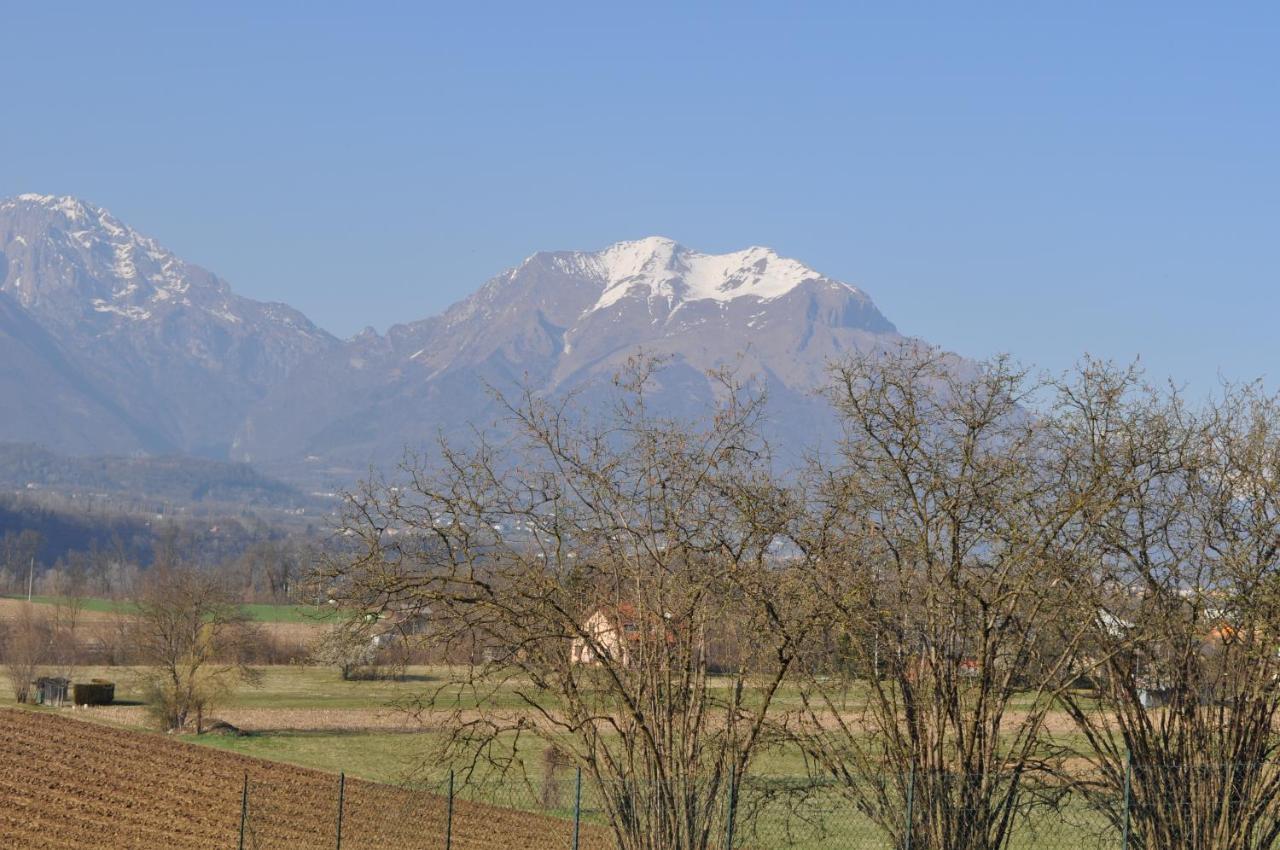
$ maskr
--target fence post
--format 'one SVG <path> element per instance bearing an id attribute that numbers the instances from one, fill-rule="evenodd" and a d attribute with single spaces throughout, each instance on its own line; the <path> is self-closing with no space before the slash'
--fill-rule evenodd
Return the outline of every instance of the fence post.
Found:
<path id="1" fill-rule="evenodd" d="M 726 850 L 732 850 L 734 839 L 735 813 L 736 806 L 737 784 L 737 780 L 736 769 L 731 769 L 729 788 L 727 815 L 726 840 Z"/>
<path id="2" fill-rule="evenodd" d="M 450 769 L 448 781 L 447 811 L 446 822 L 446 842 L 445 846 L 446 850 L 451 850 L 452 838 L 452 827 L 454 803 L 454 771 Z"/>
<path id="3" fill-rule="evenodd" d="M 343 816 L 345 792 L 345 773 L 340 773 L 338 805 L 336 833 L 336 841 L 337 849 L 341 850 L 342 839 Z"/>
<path id="4" fill-rule="evenodd" d="M 906 796 L 905 827 L 904 832 L 904 850 L 911 850 L 913 837 L 913 808 L 914 802 L 915 768 L 913 763 L 909 769 L 909 777 Z"/>
<path id="5" fill-rule="evenodd" d="M 247 769 L 244 774 L 244 780 L 242 792 L 242 804 L 238 846 L 239 850 L 244 850 L 245 846 L 246 823 L 247 819 L 248 805 L 249 781 Z"/>
<path id="6" fill-rule="evenodd" d="M 582 774 L 580 766 L 576 772 L 574 816 L 573 841 L 573 850 L 579 850 L 580 832 L 581 799 L 582 783 Z"/>
<path id="7" fill-rule="evenodd" d="M 1130 837 L 1132 766 L 1132 752 L 1126 752 L 1124 788 L 1124 806 L 1122 850 L 1128 850 L 1130 842 Z"/>

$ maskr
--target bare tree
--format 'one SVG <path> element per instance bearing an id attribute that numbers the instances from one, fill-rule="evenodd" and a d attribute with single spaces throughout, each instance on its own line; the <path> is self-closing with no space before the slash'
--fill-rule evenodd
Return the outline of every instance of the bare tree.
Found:
<path id="1" fill-rule="evenodd" d="M 1067 485 L 1062 451 L 1023 407 L 1038 386 L 1004 359 L 969 368 L 933 349 L 909 342 L 897 350 L 852 358 L 834 368 L 830 397 L 845 429 L 835 463 L 815 463 L 808 486 L 810 518 L 797 534 L 816 604 L 829 626 L 820 654 L 808 665 L 797 732 L 818 773 L 835 780 L 837 787 L 902 847 L 905 811 L 913 812 L 911 847 L 954 850 L 1005 847 L 1028 799 L 1027 783 L 1049 774 L 1057 755 L 1041 734 L 1055 694 L 1068 683 L 1071 654 L 1084 630 L 1051 626 L 1069 601 L 1076 578 L 1082 491 Z"/>
<path id="2" fill-rule="evenodd" d="M 20 703 L 29 702 L 32 697 L 31 688 L 42 666 L 50 657 L 51 631 L 48 621 L 35 612 L 35 605 L 23 602 L 16 617 L 5 623 L 0 623 L 3 629 L 0 633 L 0 652 L 15 700 Z"/>
<path id="3" fill-rule="evenodd" d="M 0 538 L 0 560 L 4 567 L 3 574 L 8 577 L 9 591 L 26 595 L 32 584 L 33 574 L 43 541 L 43 535 L 33 529 L 25 529 L 21 531 L 6 531 Z"/>
<path id="4" fill-rule="evenodd" d="M 1093 800 L 1117 823 L 1130 818 L 1133 847 L 1226 850 L 1269 847 L 1280 837 L 1280 775 L 1275 728 L 1280 708 L 1280 440 L 1280 404 L 1254 387 L 1227 387 L 1220 401 L 1192 410 L 1176 392 L 1150 389 L 1136 372 L 1090 362 L 1066 393 L 1059 419 L 1065 438 L 1089 448 L 1077 454 L 1082 466 L 1077 474 L 1097 481 L 1102 492 L 1088 520 L 1097 551 L 1088 597 L 1093 692 L 1064 692 L 1062 699 L 1087 744 L 1086 754 L 1103 781 Z M 1133 803 L 1125 812 L 1124 787 Z"/>
<path id="5" fill-rule="evenodd" d="M 647 407 L 654 364 L 637 360 L 621 379 L 618 405 L 600 421 L 587 421 L 572 401 L 555 405 L 527 393 L 508 408 L 520 435 L 504 447 L 484 441 L 465 453 L 444 445 L 436 470 L 410 463 L 406 484 L 369 486 L 351 504 L 348 541 L 359 541 L 356 554 L 329 567 L 325 579 L 345 610 L 422 616 L 430 625 L 422 637 L 464 662 L 448 682 L 421 697 L 417 709 L 447 731 L 442 755 L 474 780 L 487 773 L 538 775 L 537 754 L 549 747 L 580 768 L 599 796 L 620 847 L 630 850 L 707 848 L 734 804 L 730 789 L 772 737 L 772 704 L 803 643 L 808 622 L 794 597 L 798 588 L 771 552 L 788 524 L 791 502 L 769 473 L 770 459 L 757 431 L 761 399 L 720 375 L 721 400 L 711 420 L 697 425 L 658 418 Z"/>
<path id="6" fill-rule="evenodd" d="M 187 567 L 156 567 L 145 577 L 132 620 L 131 636 L 140 662 L 148 666 L 145 676 L 152 707 L 163 729 L 177 730 L 194 721 L 197 733 L 202 732 L 205 713 L 242 683 L 257 684 L 257 672 L 242 661 L 255 639 L 255 629 L 223 580 Z"/>
<path id="7" fill-rule="evenodd" d="M 313 663 L 337 668 L 343 681 L 355 678 L 359 670 L 374 663 L 377 649 L 367 624 L 362 618 L 343 620 L 330 626 L 310 647 L 310 658 Z"/>
<path id="8" fill-rule="evenodd" d="M 51 667 L 57 676 L 70 679 L 73 673 L 73 668 L 81 659 L 79 628 L 85 602 L 85 574 L 81 565 L 65 564 L 54 572 L 49 589 L 53 598 L 51 613 L 48 618 L 50 635 L 49 648 L 45 663 Z"/>
<path id="9" fill-rule="evenodd" d="M 269 539 L 254 544 L 239 556 L 233 568 L 240 576 L 243 583 L 243 593 L 246 600 L 267 600 L 278 603 L 288 602 L 292 598 L 294 578 L 299 571 L 298 563 L 305 550 L 296 544 Z"/>

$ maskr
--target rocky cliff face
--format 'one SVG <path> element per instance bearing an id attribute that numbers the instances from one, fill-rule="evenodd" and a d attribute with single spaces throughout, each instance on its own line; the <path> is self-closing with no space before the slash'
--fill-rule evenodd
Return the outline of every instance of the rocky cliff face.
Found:
<path id="1" fill-rule="evenodd" d="M 70 197 L 26 195 L 0 202 L 0 339 L 0 352 L 16 352 L 23 367 L 10 369 L 3 380 L 23 389 L 4 396 L 0 438 L 45 441 L 55 448 L 80 452 L 179 451 L 224 457 L 250 406 L 280 384 L 300 363 L 339 346 L 338 342 L 286 305 L 261 303 L 235 295 L 226 283 L 205 270 L 185 262 L 103 210 Z"/>

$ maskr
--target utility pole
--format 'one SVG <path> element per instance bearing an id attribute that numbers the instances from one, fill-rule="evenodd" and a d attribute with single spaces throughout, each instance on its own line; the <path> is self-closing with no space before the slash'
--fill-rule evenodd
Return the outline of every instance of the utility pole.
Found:
<path id="1" fill-rule="evenodd" d="M 31 557 L 29 569 L 28 594 L 28 603 L 32 602 L 33 577 L 34 575 L 34 556 Z"/>

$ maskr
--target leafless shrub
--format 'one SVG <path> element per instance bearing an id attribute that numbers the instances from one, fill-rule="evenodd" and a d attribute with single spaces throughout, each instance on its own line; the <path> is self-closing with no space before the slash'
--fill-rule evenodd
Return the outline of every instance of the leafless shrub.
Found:
<path id="1" fill-rule="evenodd" d="M 1194 847 L 1203 850 L 1242 850 L 1271 846 L 1280 836 L 1280 768 L 1275 730 L 1280 700 L 1280 404 L 1254 387 L 1226 387 L 1221 400 L 1193 409 L 1175 392 L 1145 387 L 1138 372 L 1088 362 L 1076 384 L 1065 391 L 1058 419 L 1064 438 L 1084 446 L 1075 475 L 1098 483 L 1088 519 L 1095 565 L 1087 596 L 1090 652 L 1085 660 L 1095 691 L 1063 693 L 1062 701 L 1088 745 L 1087 755 L 1104 781 L 1093 800 L 1116 824 L 1129 817 L 1135 848 Z M 1125 785 L 1133 804 L 1125 814 Z"/>
<path id="2" fill-rule="evenodd" d="M 203 719 L 209 710 L 242 683 L 256 684 L 257 674 L 244 660 L 259 635 L 222 580 L 187 567 L 159 567 L 145 578 L 131 623 L 131 639 L 141 661 L 148 666 L 145 683 L 151 707 L 160 726 L 168 731 L 182 728 L 191 720 L 198 734 L 203 730 Z"/>
<path id="3" fill-rule="evenodd" d="M 1004 359 L 971 370 L 931 348 L 909 343 L 891 352 L 852 358 L 834 368 L 830 396 L 845 428 L 836 462 L 816 463 L 809 476 L 810 515 L 797 535 L 814 604 L 829 625 L 804 671 L 798 737 L 819 775 L 833 778 L 848 797 L 899 844 L 904 841 L 904 811 L 912 811 L 912 847 L 954 850 L 1005 847 L 1016 820 L 1032 801 L 1027 785 L 1048 774 L 1057 755 L 1041 733 L 1054 696 L 1069 680 L 1070 659 L 1085 630 L 1056 625 L 1077 581 L 1078 517 L 1087 491 L 1076 491 L 1062 477 L 1063 450 L 1022 407 L 1038 386 Z"/>
<path id="4" fill-rule="evenodd" d="M 15 700 L 20 703 L 30 702 L 33 696 L 32 687 L 42 667 L 50 657 L 53 632 L 47 619 L 38 614 L 33 604 L 24 604 L 20 607 L 18 615 L 8 622 L 0 625 L 4 627 L 0 634 L 0 652 Z"/>

